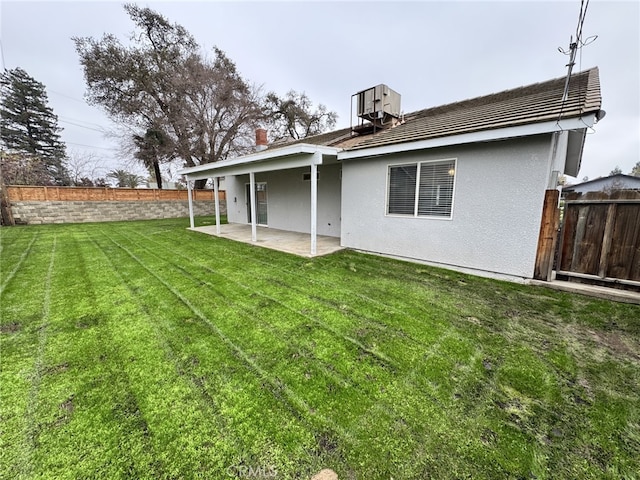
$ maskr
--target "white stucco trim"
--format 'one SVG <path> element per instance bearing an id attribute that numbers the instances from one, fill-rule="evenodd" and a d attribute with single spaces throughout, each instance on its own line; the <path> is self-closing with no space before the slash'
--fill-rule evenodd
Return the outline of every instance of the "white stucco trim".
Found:
<path id="1" fill-rule="evenodd" d="M 564 131 L 589 128 L 595 124 L 595 114 L 590 114 L 582 117 L 557 121 L 551 121 L 519 126 L 480 131 L 425 140 L 388 145 L 377 147 L 343 151 L 336 154 L 339 161 L 368 157 L 448 146 L 490 141 Z"/>

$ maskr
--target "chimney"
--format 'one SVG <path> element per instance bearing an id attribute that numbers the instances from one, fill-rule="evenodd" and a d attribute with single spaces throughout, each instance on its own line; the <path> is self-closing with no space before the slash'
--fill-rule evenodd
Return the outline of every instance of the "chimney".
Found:
<path id="1" fill-rule="evenodd" d="M 257 128 L 255 132 L 256 138 L 256 151 L 262 151 L 266 149 L 267 149 L 268 145 L 267 134 L 267 130 L 261 128 Z"/>

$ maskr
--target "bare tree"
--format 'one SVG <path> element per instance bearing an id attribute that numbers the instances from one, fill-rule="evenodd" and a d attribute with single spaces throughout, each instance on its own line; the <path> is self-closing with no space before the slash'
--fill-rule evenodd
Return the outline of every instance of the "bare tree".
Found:
<path id="1" fill-rule="evenodd" d="M 334 127 L 337 119 L 337 113 L 328 110 L 324 105 L 320 104 L 315 109 L 312 102 L 306 94 L 290 90 L 283 98 L 272 92 L 265 97 L 265 108 L 268 120 L 269 129 L 276 140 L 287 139 L 292 139 L 296 140 L 321 133 Z"/>
<path id="2" fill-rule="evenodd" d="M 163 141 L 162 156 L 156 156 L 158 163 L 162 159 L 180 158 L 186 167 L 217 161 L 247 148 L 246 137 L 264 113 L 258 100 L 258 92 L 241 77 L 232 61 L 219 49 L 215 48 L 213 60 L 204 59 L 194 38 L 181 25 L 173 24 L 151 9 L 127 3 L 125 9 L 137 28 L 130 46 L 123 45 L 112 35 L 106 34 L 99 40 L 92 38 L 74 38 L 88 87 L 87 98 L 90 103 L 102 106 L 114 121 L 128 125 L 143 139 L 150 130 L 162 132 Z"/>
<path id="3" fill-rule="evenodd" d="M 14 153 L 0 152 L 0 168 L 4 181 L 6 185 L 35 185 L 52 186 L 58 184 L 47 167 L 46 163 L 40 156 L 31 154 L 21 153 Z"/>
<path id="4" fill-rule="evenodd" d="M 106 174 L 106 168 L 104 168 L 104 160 L 100 158 L 92 152 L 87 152 L 76 150 L 70 150 L 67 159 L 65 163 L 70 179 L 71 186 L 93 186 L 101 182 Z"/>

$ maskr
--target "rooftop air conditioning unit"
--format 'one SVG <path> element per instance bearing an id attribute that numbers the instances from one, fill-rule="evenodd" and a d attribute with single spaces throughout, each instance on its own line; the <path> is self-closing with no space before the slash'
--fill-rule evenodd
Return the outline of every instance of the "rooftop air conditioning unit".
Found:
<path id="1" fill-rule="evenodd" d="M 379 125 L 383 125 L 393 118 L 400 118 L 401 114 L 400 106 L 401 106 L 401 95 L 383 84 L 381 84 L 357 93 L 357 116 L 362 119 L 367 120 Z"/>

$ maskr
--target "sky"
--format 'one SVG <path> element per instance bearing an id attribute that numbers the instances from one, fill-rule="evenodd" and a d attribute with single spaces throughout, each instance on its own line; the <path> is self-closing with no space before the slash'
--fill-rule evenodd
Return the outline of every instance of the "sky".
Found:
<path id="1" fill-rule="evenodd" d="M 351 95 L 382 82 L 401 94 L 402 108 L 406 113 L 565 76 L 568 57 L 557 49 L 568 50 L 571 35 L 575 36 L 581 1 L 438 1 L 382 2 L 369 0 L 352 2 L 338 1 L 257 1 L 140 2 L 188 29 L 206 53 L 216 46 L 227 53 L 247 81 L 283 95 L 291 89 L 306 93 L 315 104 L 322 103 L 339 114 L 337 128 L 350 126 Z M 20 67 L 45 86 L 69 152 L 79 158 L 92 157 L 100 162 L 98 173 L 133 165 L 130 159 L 122 158 L 117 141 L 103 134 L 114 127 L 100 107 L 88 105 L 83 99 L 87 87 L 71 37 L 99 37 L 108 32 L 127 44 L 135 27 L 119 2 L 70 1 L 64 2 L 0 1 L 0 6 L 0 33 L 3 66 L 8 69 Z M 579 51 L 574 72 L 599 66 L 605 116 L 587 135 L 581 170 L 573 182 L 605 176 L 618 165 L 625 174 L 640 160 L 640 1 L 590 0 L 583 26 L 583 39 L 598 37 Z"/>

